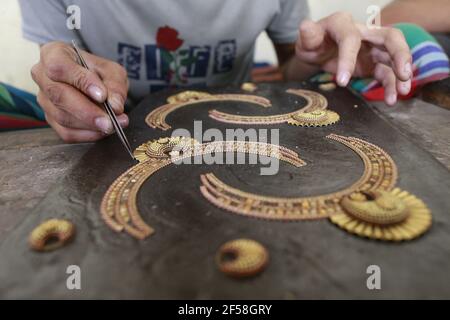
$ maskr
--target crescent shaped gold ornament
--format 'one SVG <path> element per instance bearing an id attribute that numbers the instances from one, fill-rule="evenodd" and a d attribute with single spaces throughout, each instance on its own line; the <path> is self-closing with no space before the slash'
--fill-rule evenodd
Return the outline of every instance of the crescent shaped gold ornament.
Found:
<path id="1" fill-rule="evenodd" d="M 144 239 L 153 233 L 154 229 L 145 222 L 140 215 L 136 203 L 138 192 L 145 181 L 158 170 L 187 158 L 214 153 L 235 152 L 251 153 L 266 156 L 274 157 L 298 167 L 306 165 L 296 152 L 286 148 L 265 143 L 241 141 L 223 141 L 201 144 L 190 138 L 172 137 L 170 138 L 163 138 L 145 143 L 136 149 L 135 154 L 140 163 L 127 170 L 113 182 L 103 197 L 100 210 L 102 218 L 109 227 L 118 233 L 124 231 L 137 239 Z M 180 149 L 184 152 L 171 154 L 175 149 Z"/>
<path id="2" fill-rule="evenodd" d="M 271 103 L 268 99 L 259 96 L 244 94 L 217 94 L 215 95 L 207 93 L 195 91 L 186 91 L 172 96 L 167 99 L 168 103 L 155 109 L 146 116 L 145 120 L 148 126 L 152 128 L 157 128 L 165 131 L 170 129 L 171 127 L 166 121 L 166 117 L 171 113 L 180 108 L 194 105 L 198 103 L 221 101 L 237 101 L 255 104 L 265 108 L 270 107 Z"/>
<path id="3" fill-rule="evenodd" d="M 273 197 L 255 194 L 239 190 L 228 185 L 219 180 L 214 174 L 210 173 L 201 176 L 202 183 L 200 190 L 204 197 L 213 204 L 220 208 L 234 213 L 251 217 L 274 220 L 309 220 L 326 218 L 334 214 L 343 213 L 343 209 L 340 203 L 342 198 L 355 192 L 360 191 L 390 190 L 395 186 L 397 178 L 397 168 L 391 157 L 383 150 L 377 146 L 360 139 L 332 134 L 326 137 L 339 142 L 353 150 L 363 160 L 365 167 L 363 175 L 354 183 L 345 189 L 329 194 L 307 197 L 295 197 L 291 198 Z"/>
<path id="4" fill-rule="evenodd" d="M 266 125 L 286 123 L 298 126 L 305 126 L 309 127 L 330 125 L 337 122 L 340 118 L 338 114 L 332 111 L 327 110 L 328 103 L 325 97 L 319 93 L 310 90 L 298 89 L 287 89 L 287 93 L 299 96 L 306 100 L 306 105 L 300 109 L 290 113 L 267 116 L 249 116 L 235 115 L 215 110 L 211 110 L 209 114 L 210 117 L 218 121 L 226 123 L 250 125 Z"/>

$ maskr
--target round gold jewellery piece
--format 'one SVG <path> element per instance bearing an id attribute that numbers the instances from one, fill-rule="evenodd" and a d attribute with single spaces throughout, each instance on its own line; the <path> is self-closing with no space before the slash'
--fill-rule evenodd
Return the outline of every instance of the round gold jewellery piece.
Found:
<path id="1" fill-rule="evenodd" d="M 269 255 L 265 247 L 253 240 L 247 239 L 238 239 L 236 240 L 230 241 L 222 245 L 219 250 L 216 257 L 216 262 L 220 271 L 229 276 L 239 278 L 255 276 L 264 270 L 268 263 L 269 259 Z"/>
<path id="2" fill-rule="evenodd" d="M 136 159 L 140 162 L 145 162 L 151 158 L 160 159 L 166 159 L 172 156 L 178 156 L 183 153 L 195 147 L 198 143 L 195 139 L 183 137 L 166 137 L 150 141 L 141 145 L 134 151 L 134 155 Z"/>
<path id="3" fill-rule="evenodd" d="M 31 248 L 37 251 L 51 251 L 60 248 L 72 239 L 75 233 L 75 227 L 70 221 L 64 220 L 55 219 L 51 219 L 44 222 L 35 228 L 31 233 L 29 237 L 29 244 Z"/>
<path id="4" fill-rule="evenodd" d="M 384 191 L 378 191 L 366 193 L 355 193 L 343 198 L 341 202 L 344 212 L 330 217 L 330 221 L 349 232 L 361 236 L 379 240 L 396 241 L 411 240 L 418 237 L 427 231 L 431 226 L 432 220 L 431 213 L 423 201 L 411 194 L 398 188 L 396 188 L 388 192 Z"/>
<path id="5" fill-rule="evenodd" d="M 241 90 L 248 92 L 255 92 L 257 89 L 257 85 L 251 82 L 246 82 L 241 85 Z"/>
<path id="6" fill-rule="evenodd" d="M 395 185 L 397 178 L 397 168 L 390 156 L 382 149 L 363 140 L 331 134 L 327 138 L 337 141 L 348 147 L 360 156 L 364 163 L 365 167 L 363 175 L 355 183 L 344 189 L 333 193 L 309 197 L 297 197 L 289 198 L 265 196 L 246 192 L 230 186 L 221 181 L 212 172 L 201 176 L 201 184 L 200 190 L 203 196 L 214 205 L 230 212 L 251 217 L 275 220 L 308 220 L 325 218 L 343 212 L 340 202 L 343 197 L 359 191 L 391 190 Z"/>
<path id="7" fill-rule="evenodd" d="M 336 89 L 336 84 L 333 82 L 327 82 L 329 83 L 324 83 L 319 85 L 319 89 L 323 91 L 332 91 Z"/>
<path id="8" fill-rule="evenodd" d="M 168 103 L 171 104 L 181 103 L 192 102 L 211 97 L 211 94 L 205 92 L 193 91 L 186 91 L 170 96 L 167 100 Z"/>
<path id="9" fill-rule="evenodd" d="M 318 110 L 310 112 L 303 112 L 292 115 L 291 119 L 288 120 L 288 124 L 305 127 L 318 127 L 327 126 L 335 123 L 339 121 L 340 117 L 336 112 L 328 110 Z"/>
<path id="10" fill-rule="evenodd" d="M 145 222 L 141 217 L 136 203 L 137 195 L 141 187 L 148 178 L 160 169 L 184 159 L 213 153 L 236 152 L 246 153 L 274 157 L 298 167 L 305 165 L 305 163 L 296 152 L 286 148 L 269 144 L 256 142 L 238 141 L 220 141 L 202 144 L 195 143 L 192 139 L 182 138 L 163 138 L 141 145 L 135 152 L 136 157 L 142 162 L 129 169 L 115 180 L 104 195 L 101 205 L 101 214 L 103 219 L 108 226 L 116 232 L 120 232 L 124 231 L 136 238 L 140 239 L 144 239 L 153 233 L 154 229 Z M 182 145 L 183 152 L 166 157 L 162 155 L 167 153 L 167 149 L 162 146 L 171 145 L 176 146 L 175 140 Z"/>
<path id="11" fill-rule="evenodd" d="M 256 104 L 265 108 L 271 106 L 271 102 L 267 99 L 259 96 L 244 94 L 219 94 L 215 95 L 196 91 L 186 91 L 170 97 L 167 99 L 168 103 L 155 109 L 147 115 L 145 120 L 148 126 L 152 128 L 157 128 L 166 131 L 172 127 L 166 122 L 166 117 L 171 113 L 180 108 L 194 105 L 198 103 L 204 102 L 227 101 L 238 101 Z"/>

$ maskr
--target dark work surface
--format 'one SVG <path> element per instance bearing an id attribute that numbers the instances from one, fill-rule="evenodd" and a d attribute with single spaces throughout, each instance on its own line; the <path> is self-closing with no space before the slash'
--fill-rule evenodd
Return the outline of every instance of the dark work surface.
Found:
<path id="1" fill-rule="evenodd" d="M 277 176 L 259 176 L 259 167 L 254 165 L 174 166 L 164 168 L 149 179 L 141 190 L 138 199 L 141 217 L 157 230 L 154 235 L 143 241 L 136 240 L 127 234 L 116 234 L 103 223 L 99 213 L 100 202 L 106 189 L 119 175 L 133 164 L 115 136 L 100 142 L 89 150 L 67 176 L 52 189 L 45 198 L 4 240 L 0 247 L 0 298 L 281 298 L 450 298 L 450 281 L 447 273 L 450 266 L 450 172 L 429 154 L 412 143 L 346 89 L 323 93 L 328 98 L 330 107 L 342 116 L 338 124 L 324 128 L 298 128 L 287 125 L 257 126 L 262 129 L 280 128 L 280 144 L 298 152 L 308 165 L 298 169 L 282 162 Z M 359 158 L 349 149 L 324 137 L 330 133 L 358 137 L 379 145 L 391 155 L 399 168 L 399 186 L 423 199 L 433 212 L 433 225 L 429 232 L 417 240 L 399 244 L 372 241 L 350 235 L 325 220 L 310 222 L 281 222 L 260 220 L 239 216 L 216 208 L 204 199 L 199 191 L 201 173 L 213 172 L 227 183 L 247 191 L 280 196 L 299 196 L 321 194 L 338 190 L 352 183 L 362 174 L 363 167 Z M 273 114 L 294 110 L 303 104 L 302 99 L 283 93 L 288 88 L 300 85 L 261 85 L 255 94 L 269 97 L 274 107 L 264 110 L 260 107 L 232 102 L 200 104 L 176 111 L 166 119 L 174 128 L 192 128 L 194 119 L 203 121 L 203 128 L 234 128 L 238 126 L 220 123 L 208 118 L 207 110 L 214 108 L 247 114 Z M 271 258 L 267 270 L 256 278 L 240 281 L 228 278 L 217 270 L 214 259 L 217 248 L 225 241 L 243 237 L 258 240 L 268 248 Z M 43 254 L 30 251 L 27 244 L 28 233 L 42 221 L 54 217 L 71 219 L 78 229 L 73 243 L 55 252 Z M 170 135 L 171 131 L 154 130 L 147 127 L 143 119 L 150 110 L 164 103 L 168 94 L 162 93 L 146 98 L 131 115 L 132 126 L 127 133 L 133 148 L 148 140 Z M 66 267 L 73 264 L 80 265 L 82 274 L 82 291 L 66 290 Z M 371 291 L 366 288 L 366 268 L 373 264 L 381 266 L 382 290 Z M 231 88 L 215 92 L 240 92 Z"/>

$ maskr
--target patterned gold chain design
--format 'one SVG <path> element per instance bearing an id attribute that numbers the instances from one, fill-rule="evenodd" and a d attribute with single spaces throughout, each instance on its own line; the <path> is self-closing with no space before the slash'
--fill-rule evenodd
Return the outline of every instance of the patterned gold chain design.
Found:
<path id="1" fill-rule="evenodd" d="M 184 145 L 184 152 L 178 156 L 164 158 L 160 157 L 153 157 L 154 152 L 147 152 L 145 157 L 143 147 L 145 146 L 153 148 L 155 143 L 147 143 L 138 148 L 139 158 L 142 162 L 132 167 L 115 180 L 104 195 L 101 205 L 101 214 L 103 219 L 110 228 L 117 232 L 124 231 L 139 239 L 143 239 L 151 235 L 155 230 L 144 222 L 140 215 L 136 204 L 137 196 L 139 190 L 145 181 L 153 174 L 159 170 L 171 164 L 187 158 L 201 155 L 210 154 L 214 152 L 237 152 L 252 153 L 261 155 L 274 157 L 298 167 L 305 165 L 304 161 L 300 159 L 297 153 L 289 149 L 282 147 L 265 143 L 240 141 L 226 141 L 201 144 L 192 144 L 193 147 L 189 149 Z M 179 138 L 169 138 L 174 139 L 182 140 Z"/>
<path id="2" fill-rule="evenodd" d="M 390 190 L 394 187 L 397 179 L 397 167 L 389 155 L 379 147 L 360 139 L 330 134 L 328 138 L 341 143 L 350 148 L 360 156 L 364 163 L 365 169 L 360 179 L 349 187 L 334 193 L 310 197 L 287 198 L 263 196 L 242 191 L 225 184 L 211 173 L 201 176 L 202 185 L 200 189 L 205 198 L 218 207 L 238 214 L 260 218 L 282 220 L 301 220 L 325 218 L 337 213 L 342 213 L 342 209 L 339 203 L 342 197 L 357 191 Z"/>
<path id="3" fill-rule="evenodd" d="M 297 114 L 302 113 L 307 113 L 315 111 L 326 110 L 328 106 L 328 102 L 324 96 L 316 92 L 302 89 L 289 89 L 285 92 L 302 97 L 308 101 L 306 105 L 300 109 L 290 113 L 268 116 L 245 116 L 229 114 L 215 110 L 211 110 L 209 114 L 211 118 L 221 122 L 237 124 L 252 124 L 256 125 L 269 124 L 276 124 L 288 122 L 290 120 Z"/>
<path id="4" fill-rule="evenodd" d="M 431 213 L 423 201 L 405 191 L 395 188 L 397 177 L 397 168 L 390 156 L 382 149 L 361 139 L 330 134 L 327 138 L 340 142 L 358 154 L 364 163 L 364 172 L 359 180 L 347 188 L 333 193 L 311 197 L 293 198 L 270 197 L 248 193 L 226 185 L 211 173 L 201 176 L 202 185 L 199 190 L 212 203 L 219 207 L 232 212 L 253 217 L 278 220 L 299 220 L 316 219 L 329 217 L 331 221 L 348 232 L 361 236 L 379 240 L 396 241 L 411 240 L 426 232 L 431 226 Z M 101 214 L 107 225 L 117 232 L 125 231 L 138 239 L 144 239 L 155 231 L 141 219 L 136 203 L 137 194 L 142 185 L 152 174 L 166 166 L 186 158 L 218 152 L 243 152 L 275 157 L 299 168 L 306 164 L 295 151 L 270 144 L 235 141 L 199 144 L 190 138 L 163 138 L 149 142 L 137 148 L 136 153 L 141 163 L 129 169 L 112 184 L 104 196 L 101 206 Z M 182 153 L 170 152 L 168 146 L 172 147 L 181 144 Z"/>
<path id="5" fill-rule="evenodd" d="M 263 97 L 253 95 L 241 94 L 222 94 L 214 95 L 203 93 L 190 91 L 190 92 L 181 93 L 177 95 L 168 98 L 168 104 L 159 107 L 148 114 L 145 120 L 148 126 L 152 128 L 158 128 L 165 131 L 170 129 L 172 127 L 166 123 L 166 117 L 172 112 L 180 108 L 203 102 L 228 101 L 238 101 L 256 104 L 266 108 L 271 106 L 271 102 L 267 99 Z M 184 98 L 181 94 L 192 93 Z"/>
<path id="6" fill-rule="evenodd" d="M 328 103 L 324 96 L 314 91 L 301 89 L 289 89 L 285 92 L 302 97 L 307 101 L 306 105 L 300 109 L 290 113 L 267 116 L 247 116 L 235 115 L 213 110 L 209 111 L 209 116 L 218 121 L 227 123 L 253 125 L 288 123 L 292 125 L 299 126 L 313 127 L 318 126 L 325 126 L 336 123 L 340 118 L 338 114 L 327 109 Z M 158 128 L 162 130 L 167 130 L 172 127 L 166 123 L 166 117 L 172 112 L 180 108 L 193 105 L 202 102 L 227 101 L 238 101 L 256 104 L 265 107 L 270 107 L 271 103 L 268 99 L 259 96 L 243 94 L 222 94 L 214 95 L 202 92 L 192 91 L 186 91 L 170 97 L 167 99 L 168 103 L 154 110 L 148 114 L 145 120 L 148 125 L 153 128 Z"/>

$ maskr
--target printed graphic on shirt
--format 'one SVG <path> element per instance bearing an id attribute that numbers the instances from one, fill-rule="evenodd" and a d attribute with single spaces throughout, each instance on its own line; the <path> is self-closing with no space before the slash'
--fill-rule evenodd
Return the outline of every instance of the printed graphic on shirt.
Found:
<path id="1" fill-rule="evenodd" d="M 129 78 L 134 79 L 140 79 L 141 59 L 142 53 L 141 48 L 123 43 L 118 43 L 118 63 L 122 65 L 127 71 Z"/>
<path id="2" fill-rule="evenodd" d="M 231 71 L 236 54 L 236 44 L 235 40 L 227 40 L 219 42 L 219 43 L 215 49 L 214 70 L 215 74 L 227 72 Z"/>
<path id="3" fill-rule="evenodd" d="M 150 82 L 150 92 L 154 92 L 169 87 L 205 87 L 209 69 L 211 74 L 219 74 L 231 71 L 236 57 L 237 49 L 235 40 L 227 40 L 219 41 L 213 49 L 210 45 L 197 45 L 183 46 L 184 40 L 179 37 L 179 31 L 168 26 L 158 28 L 156 36 L 156 44 L 150 44 L 146 45 L 142 48 L 130 44 L 118 43 L 118 61 L 127 71 L 130 79 L 142 80 L 146 80 Z M 145 67 L 141 68 L 144 61 Z"/>

